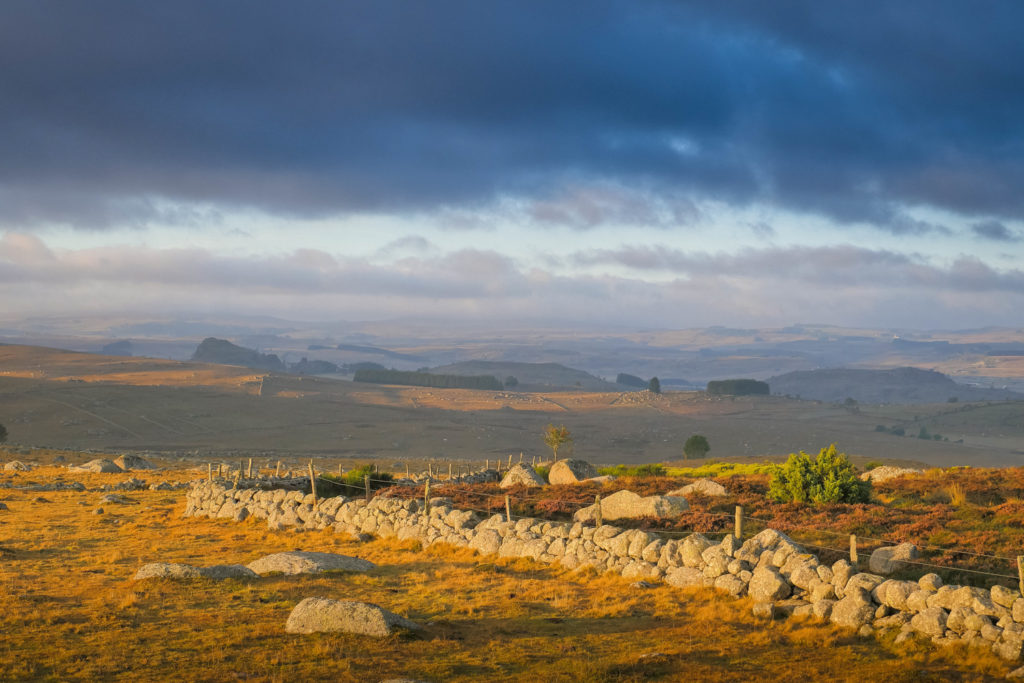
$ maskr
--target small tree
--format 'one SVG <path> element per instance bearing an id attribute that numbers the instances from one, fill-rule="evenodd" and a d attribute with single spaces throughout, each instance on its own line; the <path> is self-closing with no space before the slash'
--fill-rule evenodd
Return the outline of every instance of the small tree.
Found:
<path id="1" fill-rule="evenodd" d="M 0 424 L 0 444 L 6 441 L 8 434 L 6 427 L 2 424 Z"/>
<path id="2" fill-rule="evenodd" d="M 802 451 L 798 454 L 791 454 L 785 464 L 774 468 L 767 497 L 779 502 L 826 503 L 860 503 L 869 501 L 871 483 L 860 479 L 846 455 L 837 451 L 836 445 L 832 444 L 827 448 L 823 448 L 815 459 Z"/>
<path id="3" fill-rule="evenodd" d="M 705 436 L 696 434 L 689 437 L 685 443 L 683 449 L 685 454 L 688 459 L 700 458 L 704 458 L 710 450 L 709 442 Z"/>
<path id="4" fill-rule="evenodd" d="M 572 443 L 573 439 L 568 429 L 563 425 L 555 426 L 549 423 L 544 431 L 543 438 L 545 444 L 552 450 L 553 456 L 553 461 L 558 461 L 558 451 L 560 447 L 568 443 Z"/>
<path id="5" fill-rule="evenodd" d="M 660 394 L 661 392 L 661 388 L 659 379 L 656 376 L 651 378 L 648 385 L 648 389 L 651 393 Z"/>

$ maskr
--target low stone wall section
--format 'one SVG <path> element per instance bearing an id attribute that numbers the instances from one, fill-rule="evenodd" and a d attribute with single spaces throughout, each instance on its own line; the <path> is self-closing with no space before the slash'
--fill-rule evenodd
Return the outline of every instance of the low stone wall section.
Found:
<path id="1" fill-rule="evenodd" d="M 450 499 L 432 499 L 428 515 L 424 514 L 422 501 L 377 496 L 372 499 L 338 497 L 321 499 L 314 510 L 313 496 L 300 491 L 236 489 L 205 480 L 191 487 L 184 515 L 241 521 L 251 517 L 267 520 L 269 529 L 331 529 L 353 536 L 364 534 L 417 540 L 426 545 L 442 543 L 505 557 L 523 557 L 572 569 L 587 567 L 644 580 L 660 580 L 677 587 L 711 587 L 736 597 L 748 595 L 755 601 L 754 613 L 808 615 L 869 634 L 879 629 L 898 629 L 897 643 L 919 633 L 940 645 L 959 643 L 988 648 L 1006 660 L 1018 660 L 1024 648 L 1024 601 L 1019 592 L 1000 585 L 987 589 L 943 584 L 938 574 L 927 574 L 917 581 L 899 580 L 859 571 L 843 559 L 826 566 L 783 533 L 767 529 L 742 542 L 731 535 L 716 543 L 697 533 L 679 539 L 641 530 L 524 518 L 507 522 L 502 514 L 484 517 L 472 511 L 453 508 Z"/>

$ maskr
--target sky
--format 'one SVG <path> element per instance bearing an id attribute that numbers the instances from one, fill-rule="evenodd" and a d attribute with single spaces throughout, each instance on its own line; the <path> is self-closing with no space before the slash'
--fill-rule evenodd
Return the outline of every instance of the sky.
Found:
<path id="1" fill-rule="evenodd" d="M 407 318 L 504 323 L 539 321 L 594 327 L 683 328 L 713 325 L 774 327 L 798 323 L 937 329 L 1024 325 L 1024 87 L 1024 4 L 904 0 L 898 3 L 713 1 L 459 2 L 145 2 L 8 0 L 0 15 L 0 316 L 263 314 L 292 319 L 332 321 Z"/>

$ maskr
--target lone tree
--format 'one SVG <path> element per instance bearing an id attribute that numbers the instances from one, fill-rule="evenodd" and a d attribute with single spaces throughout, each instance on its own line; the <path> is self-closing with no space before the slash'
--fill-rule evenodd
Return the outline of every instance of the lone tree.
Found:
<path id="1" fill-rule="evenodd" d="M 8 433 L 6 427 L 2 424 L 0 424 L 0 444 L 6 441 Z"/>
<path id="2" fill-rule="evenodd" d="M 648 389 L 651 393 L 660 394 L 661 392 L 661 387 L 659 379 L 656 376 L 651 378 L 648 385 Z"/>
<path id="3" fill-rule="evenodd" d="M 563 425 L 555 426 L 549 423 L 544 431 L 543 438 L 545 444 L 552 449 L 553 457 L 553 461 L 558 461 L 558 451 L 561 446 L 565 444 L 571 444 L 573 439 L 568 429 Z"/>
<path id="4" fill-rule="evenodd" d="M 709 442 L 705 436 L 696 434 L 689 437 L 685 443 L 683 449 L 685 454 L 688 459 L 700 458 L 704 458 L 710 450 Z"/>

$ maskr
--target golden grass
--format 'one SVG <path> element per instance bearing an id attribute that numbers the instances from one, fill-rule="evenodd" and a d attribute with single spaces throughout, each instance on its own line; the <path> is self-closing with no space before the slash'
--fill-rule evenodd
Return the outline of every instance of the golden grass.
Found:
<path id="1" fill-rule="evenodd" d="M 799 620 L 762 625 L 750 615 L 749 600 L 730 601 L 707 592 L 686 593 L 664 586 L 642 591 L 619 577 L 545 567 L 523 560 L 483 558 L 470 551 L 384 539 L 361 544 L 330 532 L 270 532 L 256 519 L 245 523 L 181 518 L 184 492 L 137 492 L 128 494 L 141 504 L 129 507 L 105 505 L 106 515 L 92 514 L 102 493 L 34 492 L 0 489 L 0 497 L 11 508 L 0 516 L 0 680 L 312 680 L 371 681 L 402 676 L 438 681 L 704 681 L 793 680 L 824 676 L 837 681 L 995 680 L 1011 668 L 986 653 L 912 645 L 899 660 L 891 647 L 826 626 Z M 368 558 L 380 566 L 369 573 L 222 581 L 132 581 L 136 568 L 151 560 L 200 564 L 245 563 L 267 553 L 294 549 L 338 552 Z M 309 595 L 374 602 L 426 625 L 423 635 L 376 639 L 336 634 L 292 636 L 282 628 L 292 607 Z M 124 479 L 127 475 L 81 475 L 87 486 Z M 59 470 L 2 476 L 20 482 Z M 162 474 L 158 478 L 184 478 L 188 473 Z"/>

